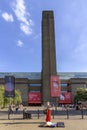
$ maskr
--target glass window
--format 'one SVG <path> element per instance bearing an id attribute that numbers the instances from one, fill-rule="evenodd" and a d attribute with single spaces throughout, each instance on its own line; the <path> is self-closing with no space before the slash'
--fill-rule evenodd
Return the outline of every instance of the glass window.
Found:
<path id="1" fill-rule="evenodd" d="M 60 84 L 61 87 L 67 87 L 67 84 Z"/>
<path id="2" fill-rule="evenodd" d="M 38 87 L 36 86 L 41 86 L 41 84 L 29 84 L 30 87 L 36 87 L 34 86 Z"/>

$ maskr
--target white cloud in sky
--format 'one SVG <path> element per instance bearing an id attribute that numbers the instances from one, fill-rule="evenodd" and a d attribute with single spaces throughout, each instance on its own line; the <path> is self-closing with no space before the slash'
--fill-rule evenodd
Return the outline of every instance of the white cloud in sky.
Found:
<path id="1" fill-rule="evenodd" d="M 23 47 L 23 45 L 24 43 L 20 40 L 17 41 L 17 46 L 22 47 Z"/>
<path id="2" fill-rule="evenodd" d="M 7 14 L 9 13 L 5 12 L 1 14 L 3 15 L 2 16 L 4 19 L 5 20 L 8 22 L 13 22 L 14 20 L 12 14 Z"/>
<path id="3" fill-rule="evenodd" d="M 27 12 L 26 6 L 24 2 L 24 0 L 15 0 L 12 4 L 12 8 L 18 20 L 19 22 L 20 20 L 20 28 L 24 33 L 28 35 L 32 34 L 32 29 L 33 21 L 29 18 L 30 16 L 29 12 Z"/>
<path id="4" fill-rule="evenodd" d="M 23 23 L 20 23 L 20 28 L 24 33 L 28 35 L 32 34 L 32 29 L 30 27 Z"/>

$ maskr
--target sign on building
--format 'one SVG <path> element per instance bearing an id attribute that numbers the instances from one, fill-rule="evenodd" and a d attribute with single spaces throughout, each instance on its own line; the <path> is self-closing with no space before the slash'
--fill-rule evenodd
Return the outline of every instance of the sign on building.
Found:
<path id="1" fill-rule="evenodd" d="M 60 83 L 59 76 L 51 76 L 50 79 L 50 85 L 51 93 L 51 97 L 59 97 L 60 95 L 61 90 L 60 85 Z"/>
<path id="2" fill-rule="evenodd" d="M 59 102 L 61 104 L 71 104 L 72 102 L 72 96 L 71 92 L 61 92 L 59 99 L 58 103 Z"/>
<path id="3" fill-rule="evenodd" d="M 34 104 L 41 103 L 42 103 L 41 92 L 29 92 L 28 95 L 28 103 Z"/>
<path id="4" fill-rule="evenodd" d="M 4 84 L 5 88 L 5 97 L 14 97 L 15 95 L 15 80 L 14 76 L 5 76 L 5 86 Z"/>

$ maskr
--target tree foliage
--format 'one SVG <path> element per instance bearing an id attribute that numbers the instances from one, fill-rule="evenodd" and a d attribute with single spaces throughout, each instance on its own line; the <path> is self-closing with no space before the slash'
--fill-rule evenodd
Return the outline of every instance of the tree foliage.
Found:
<path id="1" fill-rule="evenodd" d="M 15 97 L 13 98 L 9 98 L 5 97 L 4 93 L 5 89 L 4 91 L 4 85 L 0 85 L 0 107 L 4 107 L 10 103 L 17 104 L 22 103 L 22 101 L 21 94 L 19 90 L 15 90 Z"/>
<path id="2" fill-rule="evenodd" d="M 4 87 L 2 86 L 0 86 L 0 105 L 1 107 L 4 103 Z"/>
<path id="3" fill-rule="evenodd" d="M 16 104 L 22 103 L 22 101 L 21 94 L 19 90 L 15 90 L 15 97 L 13 99 L 13 103 Z"/>
<path id="4" fill-rule="evenodd" d="M 87 101 L 87 88 L 77 88 L 75 98 L 74 96 L 75 101 Z"/>

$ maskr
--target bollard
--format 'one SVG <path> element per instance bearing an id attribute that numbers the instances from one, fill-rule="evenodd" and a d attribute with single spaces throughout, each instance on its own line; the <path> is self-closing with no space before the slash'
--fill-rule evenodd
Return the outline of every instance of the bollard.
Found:
<path id="1" fill-rule="evenodd" d="M 10 111 L 8 109 L 8 118 L 10 121 Z"/>
<path id="2" fill-rule="evenodd" d="M 69 119 L 69 110 L 67 108 L 67 119 Z"/>
<path id="3" fill-rule="evenodd" d="M 53 120 L 54 118 L 55 110 L 53 109 L 52 113 L 53 115 Z"/>
<path id="4" fill-rule="evenodd" d="M 10 121 L 10 113 L 8 111 L 8 118 Z"/>
<path id="5" fill-rule="evenodd" d="M 81 110 L 82 118 L 83 120 L 83 107 Z"/>
<path id="6" fill-rule="evenodd" d="M 38 120 L 39 118 L 39 108 L 38 110 Z"/>

